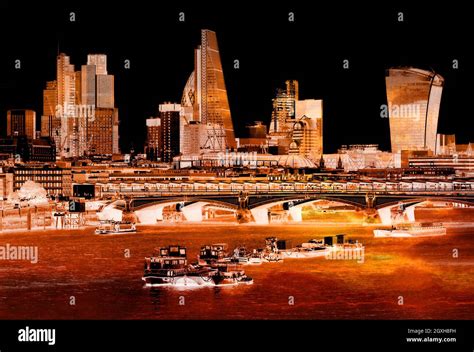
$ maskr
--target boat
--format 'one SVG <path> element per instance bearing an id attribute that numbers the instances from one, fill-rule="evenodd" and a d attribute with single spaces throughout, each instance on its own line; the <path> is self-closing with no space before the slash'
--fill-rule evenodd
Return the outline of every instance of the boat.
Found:
<path id="1" fill-rule="evenodd" d="M 215 244 L 205 245 L 201 247 L 199 256 L 198 257 L 198 264 L 202 266 L 210 265 L 218 263 L 224 263 L 228 262 L 228 247 L 226 243 L 219 243 Z"/>
<path id="2" fill-rule="evenodd" d="M 211 276 L 215 286 L 229 286 L 238 285 L 242 284 L 247 285 L 253 284 L 253 279 L 245 274 L 245 271 L 241 269 L 241 265 L 237 264 L 228 264 L 220 264 L 216 265 L 217 271 L 218 272 Z"/>
<path id="3" fill-rule="evenodd" d="M 247 251 L 246 247 L 242 246 L 234 249 L 233 256 L 228 258 L 229 263 L 235 263 L 245 265 L 259 265 L 263 263 L 263 251 L 261 250 L 255 249 L 251 252 Z"/>
<path id="4" fill-rule="evenodd" d="M 203 246 L 201 249 L 203 257 L 200 256 L 198 262 L 193 264 L 188 264 L 186 250 L 187 248 L 175 245 L 160 248 L 158 254 L 145 258 L 144 274 L 142 278 L 146 286 L 167 286 L 188 288 L 226 286 L 244 284 L 248 285 L 253 283 L 253 279 L 247 276 L 240 265 L 227 263 L 223 258 L 224 249 L 222 244 Z"/>
<path id="5" fill-rule="evenodd" d="M 117 234 L 136 233 L 136 227 L 134 223 L 126 221 L 119 221 L 108 220 L 104 221 L 101 221 L 99 226 L 95 229 L 95 234 L 102 235 L 113 234 Z"/>
<path id="6" fill-rule="evenodd" d="M 444 227 L 442 223 L 413 223 L 409 224 L 399 224 L 395 226 L 390 229 L 374 229 L 374 238 L 383 238 L 392 237 L 399 238 L 420 237 L 441 236 L 446 235 L 446 227 Z"/>
<path id="7" fill-rule="evenodd" d="M 257 250 L 262 252 L 262 259 L 264 262 L 275 263 L 282 262 L 283 260 L 282 256 L 279 251 L 279 244 L 278 246 L 279 241 L 277 237 L 269 237 L 265 239 L 265 248 L 262 250 Z"/>
<path id="8" fill-rule="evenodd" d="M 223 243 L 219 243 L 217 244 L 205 245 L 201 247 L 199 256 L 197 266 L 211 269 L 215 271 L 212 276 L 212 280 L 215 286 L 224 286 L 242 284 L 253 284 L 253 279 L 247 276 L 244 270 L 241 269 L 241 263 L 234 257 L 229 257 L 227 244 Z"/>
<path id="9" fill-rule="evenodd" d="M 211 277 L 217 273 L 217 269 L 213 269 L 209 267 L 203 267 L 196 265 L 188 265 L 187 259 L 186 248 L 175 245 L 159 248 L 159 253 L 153 256 L 145 258 L 144 274 L 142 278 L 146 286 L 164 286 L 187 287 L 216 286 Z"/>
<path id="10" fill-rule="evenodd" d="M 326 257 L 334 253 L 350 249 L 362 250 L 363 246 L 361 243 L 351 240 L 345 241 L 345 234 L 339 234 L 335 236 L 337 241 L 334 244 L 334 236 L 326 236 L 322 239 L 312 239 L 295 247 L 289 247 L 287 241 L 283 242 L 279 240 L 278 245 L 279 252 L 283 258 L 303 258 Z"/>

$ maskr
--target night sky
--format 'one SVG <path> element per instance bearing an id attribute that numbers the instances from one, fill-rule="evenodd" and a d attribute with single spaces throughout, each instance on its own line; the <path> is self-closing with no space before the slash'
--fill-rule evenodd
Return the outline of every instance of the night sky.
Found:
<path id="1" fill-rule="evenodd" d="M 474 142 L 472 109 L 473 85 L 467 83 L 473 80 L 472 57 L 472 26 L 469 11 L 458 3 L 449 8 L 440 8 L 432 3 L 424 9 L 404 7 L 385 7 L 353 4 L 349 8 L 338 2 L 331 6 L 305 6 L 292 1 L 288 6 L 255 7 L 252 2 L 206 2 L 201 6 L 175 2 L 164 5 L 148 1 L 116 2 L 100 5 L 98 1 L 60 2 L 55 6 L 8 1 L 0 3 L 0 110 L 1 132 L 5 129 L 6 111 L 11 108 L 30 108 L 36 110 L 38 119 L 42 112 L 42 92 L 46 81 L 55 79 L 55 60 L 58 50 L 69 55 L 77 70 L 84 64 L 88 53 L 104 53 L 108 55 L 108 71 L 115 76 L 115 97 L 120 119 L 120 147 L 126 153 L 132 145 L 140 151 L 145 138 L 145 119 L 157 113 L 158 104 L 167 101 L 179 102 L 186 81 L 193 68 L 193 51 L 200 41 L 200 28 L 208 28 L 217 33 L 236 136 L 243 136 L 245 124 L 258 119 L 269 124 L 271 113 L 271 100 L 277 88 L 283 87 L 286 79 L 297 79 L 300 83 L 300 99 L 324 99 L 324 152 L 334 152 L 341 144 L 378 143 L 383 150 L 390 150 L 388 120 L 380 118 L 380 105 L 386 103 L 384 69 L 394 66 L 408 65 L 434 70 L 446 78 L 438 128 L 440 133 L 456 133 L 458 143 Z M 288 22 L 288 11 L 295 12 L 295 23 Z M 185 14 L 185 23 L 178 22 L 178 14 L 182 10 Z M 459 70 L 452 69 L 452 59 L 459 59 Z M 404 23 L 397 22 L 398 11 L 404 12 Z M 350 69 L 344 70 L 342 64 L 343 59 L 349 59 Z M 20 59 L 22 67 L 19 71 L 14 68 L 15 59 Z M 69 22 L 70 11 L 76 12 L 76 22 Z M 130 60 L 131 68 L 127 70 L 123 66 L 126 59 Z M 237 71 L 233 66 L 235 58 L 241 61 Z"/>

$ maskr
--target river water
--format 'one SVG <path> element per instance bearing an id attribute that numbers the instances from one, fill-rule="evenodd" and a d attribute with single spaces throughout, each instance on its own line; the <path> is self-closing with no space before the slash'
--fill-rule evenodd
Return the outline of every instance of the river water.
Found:
<path id="1" fill-rule="evenodd" d="M 180 225 L 140 227 L 137 234 L 109 236 L 96 236 L 93 229 L 0 233 L 0 244 L 39 246 L 39 260 L 37 264 L 24 261 L 0 260 L 0 319 L 474 319 L 474 228 L 448 229 L 448 236 L 433 238 L 401 239 L 373 239 L 371 227 L 355 226 L 325 226 L 307 223 L 302 225 L 278 225 L 268 226 L 225 224 Z M 245 266 L 246 274 L 254 278 L 254 285 L 220 288 L 205 288 L 182 290 L 170 288 L 145 288 L 141 281 L 144 257 L 151 254 L 156 247 L 172 244 L 187 245 L 189 259 L 195 259 L 201 244 L 227 242 L 231 248 L 242 244 L 250 248 L 263 247 L 265 237 L 272 236 L 291 240 L 295 244 L 314 238 L 344 233 L 350 238 L 360 240 L 365 246 L 365 263 L 358 263 L 354 260 L 328 260 L 324 258 L 300 259 L 288 259 L 281 263 L 268 263 L 257 266 Z M 453 250 L 457 250 L 458 257 L 453 257 Z"/>

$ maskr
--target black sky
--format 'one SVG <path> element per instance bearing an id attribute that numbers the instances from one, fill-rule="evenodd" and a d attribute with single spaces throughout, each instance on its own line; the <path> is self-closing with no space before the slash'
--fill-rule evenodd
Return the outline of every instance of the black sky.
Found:
<path id="1" fill-rule="evenodd" d="M 331 6 L 292 4 L 258 8 L 253 2 L 207 2 L 188 5 L 184 2 L 156 3 L 145 1 L 101 3 L 97 1 L 59 2 L 55 6 L 42 3 L 9 2 L 0 4 L 0 126 L 3 131 L 7 111 L 11 108 L 33 108 L 40 117 L 42 109 L 42 93 L 46 80 L 55 80 L 55 58 L 59 49 L 70 56 L 77 69 L 84 64 L 88 53 L 104 53 L 108 55 L 108 72 L 115 75 L 116 104 L 119 109 L 121 149 L 126 152 L 132 144 L 141 150 L 145 134 L 145 118 L 156 114 L 158 104 L 167 101 L 180 101 L 183 87 L 193 67 L 193 49 L 199 44 L 201 28 L 213 29 L 217 33 L 234 124 L 237 136 L 242 135 L 246 123 L 259 120 L 269 123 L 271 112 L 271 100 L 277 87 L 282 87 L 287 79 L 299 79 L 301 98 L 324 99 L 324 152 L 334 152 L 341 144 L 377 143 L 385 150 L 390 150 L 388 121 L 379 117 L 380 105 L 386 103 L 384 73 L 387 67 L 405 65 L 434 70 L 446 78 L 438 130 L 442 133 L 456 133 L 458 142 L 474 141 L 472 134 L 474 125 L 470 105 L 473 94 L 472 80 L 473 76 L 470 33 L 474 32 L 470 20 L 470 11 L 460 5 L 444 8 L 431 4 L 423 8 L 376 6 L 353 4 L 349 7 L 338 2 Z M 344 70 L 341 63 L 345 59 L 350 59 L 350 70 Z M 452 59 L 459 59 L 459 70 L 452 69 Z M 295 12 L 295 23 L 288 22 L 289 11 Z M 404 12 L 404 23 L 397 22 L 397 13 Z M 14 68 L 15 59 L 20 59 L 22 67 L 19 71 Z M 178 14 L 185 12 L 185 23 L 178 22 Z M 233 69 L 234 58 L 240 60 L 240 69 Z M 76 22 L 69 22 L 70 11 L 76 14 Z M 126 59 L 130 60 L 131 67 L 128 71 L 123 64 Z"/>

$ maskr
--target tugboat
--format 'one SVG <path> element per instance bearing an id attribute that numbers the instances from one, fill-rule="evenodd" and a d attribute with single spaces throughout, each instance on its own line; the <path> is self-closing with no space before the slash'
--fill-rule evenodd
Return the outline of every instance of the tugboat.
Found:
<path id="1" fill-rule="evenodd" d="M 188 265 L 187 261 L 186 248 L 179 246 L 164 247 L 159 249 L 159 254 L 145 258 L 145 264 L 143 280 L 147 286 L 165 286 L 188 287 L 214 286 L 215 284 L 212 278 L 218 271 L 213 268 Z"/>
<path id="2" fill-rule="evenodd" d="M 101 221 L 99 226 L 95 229 L 95 234 L 102 235 L 118 234 L 135 233 L 136 231 L 136 227 L 134 223 L 125 221 L 104 220 L 106 221 Z"/>
<path id="3" fill-rule="evenodd" d="M 444 227 L 442 223 L 415 223 L 411 224 L 400 224 L 389 229 L 378 229 L 374 230 L 374 238 L 395 237 L 401 238 L 414 237 L 442 236 L 446 234 L 446 227 Z"/>

